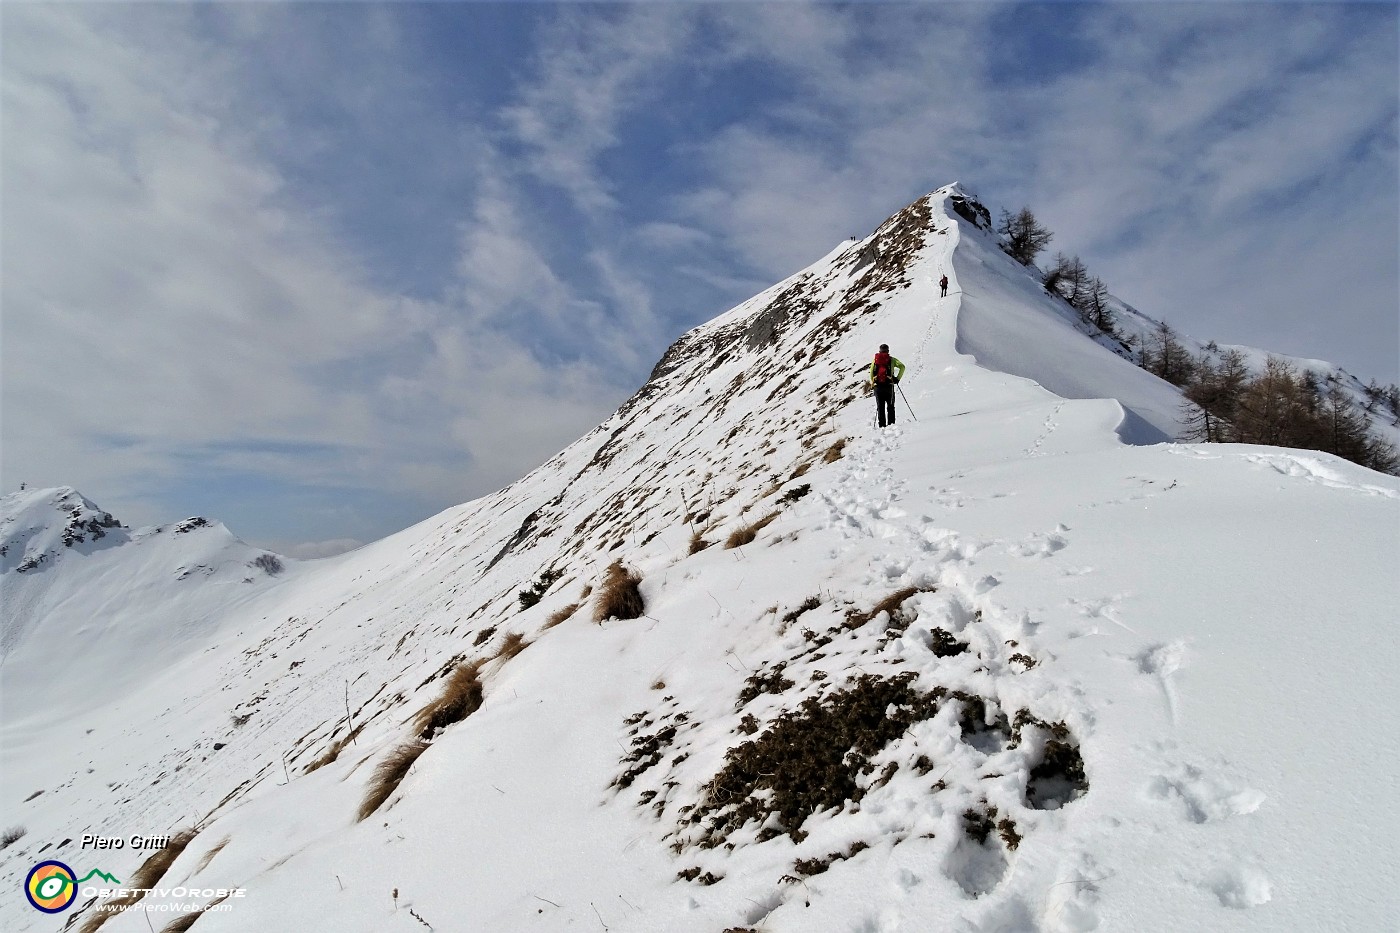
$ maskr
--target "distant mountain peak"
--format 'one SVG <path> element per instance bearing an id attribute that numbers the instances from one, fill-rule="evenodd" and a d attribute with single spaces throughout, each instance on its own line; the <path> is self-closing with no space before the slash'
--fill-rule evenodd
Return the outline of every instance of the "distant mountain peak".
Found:
<path id="1" fill-rule="evenodd" d="M 71 486 L 46 488 L 26 488 L 0 498 L 0 572 L 26 573 L 52 563 L 67 549 L 89 550 L 129 541 L 129 531 L 109 512 L 102 509 Z"/>

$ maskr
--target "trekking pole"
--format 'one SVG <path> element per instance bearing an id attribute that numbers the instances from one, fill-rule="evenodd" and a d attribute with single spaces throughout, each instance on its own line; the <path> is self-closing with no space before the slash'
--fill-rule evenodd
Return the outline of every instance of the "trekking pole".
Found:
<path id="1" fill-rule="evenodd" d="M 917 418 L 908 402 L 907 398 L 903 392 L 902 387 L 896 382 L 896 388 L 898 389 L 901 396 L 904 400 L 908 409 L 909 407 L 910 414 L 914 421 L 917 422 Z"/>

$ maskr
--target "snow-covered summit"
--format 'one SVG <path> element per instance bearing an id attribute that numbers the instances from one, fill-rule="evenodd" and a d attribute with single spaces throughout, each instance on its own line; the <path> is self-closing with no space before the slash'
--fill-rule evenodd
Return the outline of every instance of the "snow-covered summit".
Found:
<path id="1" fill-rule="evenodd" d="M 129 531 L 109 513 L 102 510 L 71 486 L 41 489 L 25 489 L 0 497 L 0 573 L 23 573 L 50 568 L 68 550 L 76 549 L 78 553 L 90 553 L 98 548 L 118 545 L 130 539 Z"/>
<path id="2" fill-rule="evenodd" d="M 1180 393 L 1083 336 L 994 242 L 989 212 L 967 191 L 949 187 L 908 205 L 874 231 L 677 340 L 636 395 L 605 422 L 513 485 L 361 549 L 260 582 L 198 589 L 220 598 L 182 603 L 168 578 L 123 565 L 142 595 L 93 579 L 84 611 L 43 614 L 47 643 L 83 646 L 94 627 L 140 626 L 143 649 L 175 630 L 184 638 L 165 655 L 37 655 L 35 638 L 4 658 L 3 805 L 27 834 L 0 853 L 5 929 L 52 929 L 17 893 L 37 859 L 60 858 L 129 878 L 145 853 L 81 851 L 76 838 L 188 831 L 143 907 L 179 907 L 174 888 L 247 892 L 197 920 L 196 930 L 764 930 L 1142 931 L 1380 929 L 1394 913 L 1387 868 L 1400 821 L 1384 788 L 1396 765 L 1396 739 L 1352 711 L 1394 707 L 1396 650 L 1386 627 L 1400 593 L 1394 574 L 1400 482 L 1326 455 L 1259 447 L 1166 444 Z M 881 342 L 906 364 L 897 427 L 877 430 L 860 372 Z M 140 909 L 108 919 L 103 933 L 149 929 Z M 103 703 L 86 702 L 90 683 L 106 683 Z M 135 599 L 145 621 L 121 615 Z"/>
<path id="3" fill-rule="evenodd" d="M 240 541 L 221 523 L 197 516 L 165 525 L 131 529 L 70 486 L 42 489 L 25 489 L 0 497 L 0 590 L 3 594 L 3 614 L 0 618 L 0 646 L 4 652 L 5 720 L 8 724 L 33 712 L 44 717 L 54 711 L 69 712 L 51 691 L 70 688 L 70 679 L 83 683 L 82 698 L 67 701 L 97 704 L 140 678 L 149 661 L 169 662 L 204 645 L 207 623 L 226 616 L 243 600 L 230 595 L 229 588 L 257 591 L 278 580 L 291 562 Z M 62 669 L 68 676 L 55 679 L 53 670 Z"/>

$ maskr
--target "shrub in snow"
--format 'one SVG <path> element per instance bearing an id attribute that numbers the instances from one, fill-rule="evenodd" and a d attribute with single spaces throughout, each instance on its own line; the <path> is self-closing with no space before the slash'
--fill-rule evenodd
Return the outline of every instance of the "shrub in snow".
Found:
<path id="1" fill-rule="evenodd" d="M 545 570 L 539 578 L 531 587 L 521 590 L 518 594 L 518 599 L 522 610 L 527 609 L 537 604 L 547 592 L 552 585 L 563 575 L 563 570 Z"/>
<path id="2" fill-rule="evenodd" d="M 284 570 L 284 566 L 280 560 L 276 555 L 269 553 L 265 553 L 260 555 L 251 562 L 251 566 L 262 570 L 271 576 L 275 576 Z"/>
<path id="3" fill-rule="evenodd" d="M 789 504 L 802 498 L 810 492 L 811 488 L 810 484 L 803 484 L 787 491 L 779 500 L 780 504 Z"/>
<path id="4" fill-rule="evenodd" d="M 807 697 L 798 708 L 781 714 L 763 734 L 726 752 L 724 765 L 709 786 L 711 790 L 687 819 L 702 825 L 701 845 L 711 848 L 724 842 L 743 825 L 764 825 L 775 814 L 778 822 L 759 831 L 759 842 L 786 833 L 798 844 L 807 836 L 801 828 L 807 817 L 820 810 L 843 808 L 848 801 L 859 802 L 867 789 L 859 782 L 870 759 L 915 723 L 935 716 L 946 691 L 921 692 L 912 686 L 915 676 L 911 671 L 890 679 L 864 674 L 846 688 L 821 697 Z"/>
<path id="5" fill-rule="evenodd" d="M 614 561 L 608 568 L 600 590 L 594 614 L 595 621 L 600 623 L 610 618 L 633 619 L 644 615 L 645 605 L 639 587 L 642 578 L 635 571 L 623 567 L 620 561 Z"/>

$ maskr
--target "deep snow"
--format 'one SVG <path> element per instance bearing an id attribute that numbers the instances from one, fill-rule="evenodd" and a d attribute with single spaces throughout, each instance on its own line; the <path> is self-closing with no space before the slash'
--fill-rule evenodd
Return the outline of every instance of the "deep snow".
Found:
<path id="1" fill-rule="evenodd" d="M 160 884 L 247 890 L 194 930 L 477 930 L 794 931 L 1381 930 L 1395 927 L 1397 649 L 1390 628 L 1399 601 L 1400 482 L 1323 454 L 1258 447 L 1166 444 L 1180 396 L 1075 331 L 988 235 L 948 210 L 949 187 L 890 218 L 873 266 L 855 242 L 678 341 L 637 396 L 605 423 L 516 484 L 345 556 L 250 574 L 256 554 L 220 528 L 113 539 L 21 579 L 6 562 L 1 759 L 5 820 L 28 833 L 0 854 L 4 930 L 57 930 L 88 898 L 55 920 L 28 907 L 20 890 L 29 867 L 44 857 L 128 879 L 145 853 L 80 851 L 80 836 L 200 830 Z M 859 803 L 813 813 L 797 827 L 773 820 L 731 827 L 726 844 L 707 849 L 691 813 L 738 802 L 725 757 L 811 697 L 833 698 L 856 680 L 904 675 L 922 692 L 944 690 L 936 712 L 873 752 Z M 374 766 L 413 735 L 410 722 L 458 659 L 485 659 L 483 708 L 437 735 L 383 807 L 355 820 Z M 881 431 L 852 371 L 884 341 L 908 366 L 898 426 Z M 641 574 L 645 616 L 595 624 L 586 590 L 619 557 Z M 1082 756 L 1086 791 L 1046 765 L 1055 739 Z M 618 788 L 635 741 L 657 736 L 658 761 Z M 898 609 L 855 626 L 850 617 L 908 586 L 919 589 Z M 522 610 L 518 594 L 552 567 L 563 572 L 538 604 Z M 777 512 L 749 545 L 722 547 L 731 530 Z M 110 933 L 151 929 L 139 907 L 104 924 Z M 32 514 L 38 500 L 5 497 L 0 518 Z M 361 729 L 329 765 L 305 770 L 354 727 Z M 851 851 L 868 846 L 809 875 L 797 862 Z M 992 806 L 1012 831 L 975 831 Z M 528 642 L 518 656 L 497 656 L 512 633 Z M 934 651 L 948 635 L 968 649 L 948 657 Z M 574 602 L 581 608 L 554 628 L 545 621 Z M 711 546 L 689 554 L 696 530 Z"/>

